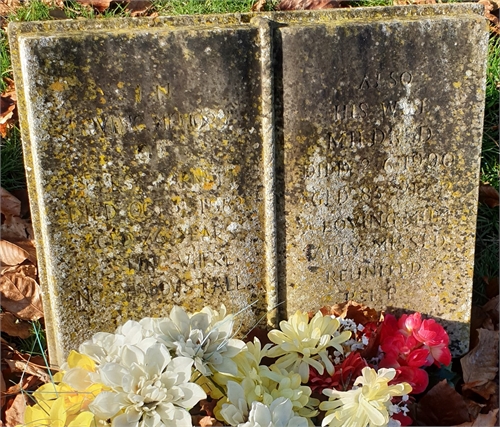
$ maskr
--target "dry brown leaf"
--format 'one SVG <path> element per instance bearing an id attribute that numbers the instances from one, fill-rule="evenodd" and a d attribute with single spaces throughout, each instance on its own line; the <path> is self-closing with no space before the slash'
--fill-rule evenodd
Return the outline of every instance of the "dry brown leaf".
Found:
<path id="1" fill-rule="evenodd" d="M 9 398 L 6 404 L 5 415 L 4 421 L 6 426 L 15 426 L 24 423 L 24 414 L 26 409 L 27 403 L 27 394 L 21 393 L 10 399 Z"/>
<path id="2" fill-rule="evenodd" d="M 150 9 L 152 5 L 152 1 L 148 0 L 130 0 L 126 6 L 126 10 L 131 12 L 131 16 L 138 16 L 143 15 Z"/>
<path id="3" fill-rule="evenodd" d="M 3 372 L 0 372 L 0 410 L 4 406 L 6 398 L 5 394 L 6 390 L 6 384 L 3 376 Z"/>
<path id="4" fill-rule="evenodd" d="M 24 374 L 29 374 L 37 377 L 44 383 L 50 382 L 50 378 L 44 368 L 41 368 L 36 364 L 31 363 L 29 360 L 13 360 L 7 359 L 3 361 L 5 361 L 11 370 L 12 372 L 16 372 Z"/>
<path id="5" fill-rule="evenodd" d="M 500 8 L 500 0 L 479 0 L 478 3 L 483 5 L 485 9 L 484 10 L 485 17 L 490 21 L 492 30 L 498 34 L 500 34 L 499 10 Z"/>
<path id="6" fill-rule="evenodd" d="M 89 6 L 93 7 L 100 12 L 102 12 L 106 10 L 109 6 L 112 0 L 77 0 L 78 3 L 83 5 L 85 6 Z"/>
<path id="7" fill-rule="evenodd" d="M 358 324 L 364 325 L 370 322 L 379 322 L 381 314 L 376 310 L 368 306 L 358 303 L 354 301 L 349 301 L 347 302 L 333 305 L 330 309 L 330 313 L 338 317 L 344 318 L 348 318 L 354 320 Z"/>
<path id="8" fill-rule="evenodd" d="M 491 411 L 487 414 L 479 414 L 475 420 L 471 422 L 466 422 L 454 427 L 492 427 L 497 426 L 498 414 L 498 409 L 496 409 Z"/>
<path id="9" fill-rule="evenodd" d="M 266 0 L 257 0 L 252 6 L 251 10 L 255 12 L 260 12 L 264 11 L 266 4 Z"/>
<path id="10" fill-rule="evenodd" d="M 36 320 L 43 317 L 43 310 L 41 298 L 40 288 L 37 282 L 30 276 L 31 270 L 36 268 L 33 266 L 19 266 L 16 270 L 12 269 L 7 269 L 0 278 L 0 297 L 1 295 L 0 305 L 7 311 L 11 312 L 17 317 L 24 320 Z"/>
<path id="11" fill-rule="evenodd" d="M 472 391 L 482 397 L 488 401 L 491 396 L 496 394 L 498 390 L 498 387 L 496 383 L 492 381 L 482 380 L 471 382 L 462 385 L 462 392 L 469 390 Z"/>
<path id="12" fill-rule="evenodd" d="M 218 426 L 222 426 L 224 425 L 215 418 L 209 416 L 205 416 L 200 419 L 199 422 L 200 427 L 207 427 Z"/>
<path id="13" fill-rule="evenodd" d="M 5 333 L 13 337 L 19 337 L 25 339 L 29 337 L 32 333 L 32 327 L 30 323 L 26 321 L 20 320 L 11 313 L 5 312 L 0 314 L 0 330 Z"/>
<path id="14" fill-rule="evenodd" d="M 12 127 L 17 120 L 17 97 L 15 89 L 14 81 L 8 77 L 4 77 L 4 80 L 7 82 L 8 86 L 7 90 L 1 94 L 0 99 L 0 132 L 1 136 L 5 138 L 7 134 L 8 129 Z"/>
<path id="15" fill-rule="evenodd" d="M 491 277 L 483 276 L 482 278 L 486 285 L 485 293 L 488 298 L 493 298 L 498 295 L 499 295 L 499 278 L 497 277 Z"/>
<path id="16" fill-rule="evenodd" d="M 489 318 L 488 313 L 481 307 L 474 305 L 473 304 L 471 312 L 470 335 L 470 348 L 474 348 L 478 342 L 478 330 L 483 327 L 484 322 Z"/>
<path id="17" fill-rule="evenodd" d="M 277 10 L 302 10 L 325 9 L 338 8 L 342 6 L 343 1 L 339 0 L 281 0 L 277 7 Z"/>
<path id="18" fill-rule="evenodd" d="M 21 201 L 16 197 L 6 190 L 0 186 L 0 194 L 1 198 L 0 203 L 0 209 L 1 213 L 7 217 L 12 216 L 20 216 L 21 210 Z"/>
<path id="19" fill-rule="evenodd" d="M 33 240 L 34 236 L 32 225 L 30 221 L 17 216 L 13 216 L 5 219 L 5 220 L 1 225 L 1 234 L 2 238 L 10 241 L 29 240 Z M 32 244 L 33 247 L 33 241 Z"/>
<path id="20" fill-rule="evenodd" d="M 500 299 L 499 295 L 498 295 L 491 299 L 482 307 L 484 311 L 489 312 L 496 311 L 498 314 L 499 309 Z"/>
<path id="21" fill-rule="evenodd" d="M 488 184 L 481 184 L 479 188 L 479 202 L 484 204 L 491 208 L 499 206 L 499 193 L 495 188 Z"/>
<path id="22" fill-rule="evenodd" d="M 55 7 L 61 9 L 62 9 L 65 7 L 64 2 L 63 0 L 42 0 L 43 3 L 51 7 Z"/>
<path id="23" fill-rule="evenodd" d="M 442 380 L 427 392 L 416 405 L 415 422 L 416 425 L 432 426 L 449 426 L 463 423 L 469 421 L 469 415 L 464 398 L 455 389 L 448 385 L 446 380 Z"/>
<path id="24" fill-rule="evenodd" d="M 485 406 L 485 404 L 481 404 L 473 400 L 466 397 L 464 397 L 470 417 L 470 419 L 475 419 L 477 418 L 481 411 Z"/>
<path id="25" fill-rule="evenodd" d="M 462 366 L 464 383 L 470 383 L 478 381 L 486 381 L 494 379 L 498 371 L 498 353 L 499 339 L 498 332 L 484 329 L 478 329 L 479 340 L 478 345 L 467 354 L 460 360 Z"/>
<path id="26" fill-rule="evenodd" d="M 22 263 L 27 259 L 35 264 L 36 262 L 36 256 L 33 256 L 33 251 L 31 254 L 27 249 L 23 248 L 27 246 L 21 242 L 13 243 L 6 240 L 0 240 L 0 262 L 5 265 L 14 266 Z"/>
<path id="27" fill-rule="evenodd" d="M 90 6 L 101 12 L 105 11 L 107 9 L 112 5 L 116 4 L 125 5 L 126 10 L 130 12 L 132 16 L 136 16 L 144 13 L 151 7 L 152 3 L 150 0 L 76 0 L 81 4 L 86 6 Z"/>
<path id="28" fill-rule="evenodd" d="M 14 13 L 16 9 L 17 9 L 22 6 L 21 0 L 1 0 L 0 3 L 0 16 L 7 16 L 11 13 Z"/>
<path id="29" fill-rule="evenodd" d="M 411 5 L 416 4 L 414 5 L 429 4 L 435 4 L 436 2 L 436 0 L 394 0 L 394 5 Z"/>

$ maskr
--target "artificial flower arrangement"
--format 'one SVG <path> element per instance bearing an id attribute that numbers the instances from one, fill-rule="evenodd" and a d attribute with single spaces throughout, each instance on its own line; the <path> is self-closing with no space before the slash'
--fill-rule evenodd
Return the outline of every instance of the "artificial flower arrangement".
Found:
<path id="1" fill-rule="evenodd" d="M 224 305 L 219 312 L 207 307 L 192 315 L 176 305 L 167 318 L 145 318 L 139 321 L 128 321 L 113 333 L 99 332 L 79 347 L 79 352 L 71 351 L 61 371 L 53 376 L 53 381 L 42 386 L 33 394 L 36 404 L 26 409 L 24 426 L 71 427 L 180 427 L 196 425 L 222 425 L 244 427 L 305 427 L 317 425 L 333 427 L 362 427 L 411 425 L 407 403 L 413 399 L 411 395 L 423 392 L 428 384 L 427 366 L 450 364 L 449 338 L 442 326 L 431 319 L 422 319 L 420 313 L 396 317 L 390 314 L 380 315 L 355 303 L 348 303 L 339 316 L 326 309 L 311 315 L 298 311 L 287 320 L 280 323 L 280 330 L 271 330 L 268 334 L 269 343 L 263 344 L 256 338 L 247 342 L 233 338 L 234 315 L 227 314 Z"/>

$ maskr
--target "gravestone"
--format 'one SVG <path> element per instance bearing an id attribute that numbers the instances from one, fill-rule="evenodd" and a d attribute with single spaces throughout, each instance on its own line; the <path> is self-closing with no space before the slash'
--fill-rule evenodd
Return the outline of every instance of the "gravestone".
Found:
<path id="1" fill-rule="evenodd" d="M 282 44 L 283 138 L 284 201 L 280 208 L 284 218 L 283 264 L 281 269 L 285 288 L 281 295 L 288 300 L 288 314 L 302 307 L 315 308 L 345 300 L 355 300 L 376 308 L 419 310 L 429 316 L 444 320 L 455 352 L 462 353 L 467 350 L 469 339 L 468 323 L 471 308 L 473 261 L 483 110 L 486 40 L 483 19 L 460 12 L 443 16 L 414 16 L 395 13 L 393 17 L 353 21 L 317 23 L 314 27 L 296 25 L 280 28 L 276 36 Z"/>
<path id="2" fill-rule="evenodd" d="M 9 31 L 17 88 L 27 172 L 52 360 L 61 363 L 69 350 L 98 330 L 112 330 L 126 319 L 167 315 L 174 303 L 192 311 L 225 303 L 245 331 L 267 316 L 269 324 L 276 324 L 278 304 L 283 317 L 297 309 L 314 310 L 326 304 L 354 299 L 378 308 L 417 310 L 446 321 L 457 353 L 467 348 L 482 117 L 487 29 L 477 5 L 441 5 L 290 13 L 279 13 L 94 21 L 70 21 L 11 24 Z"/>

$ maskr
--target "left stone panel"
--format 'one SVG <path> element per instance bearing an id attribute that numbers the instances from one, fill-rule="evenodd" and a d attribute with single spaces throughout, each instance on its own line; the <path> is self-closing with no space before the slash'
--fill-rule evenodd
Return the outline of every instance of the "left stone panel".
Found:
<path id="1" fill-rule="evenodd" d="M 30 24 L 11 28 L 15 72 L 20 92 L 21 121 L 29 185 L 48 323 L 49 347 L 54 361 L 61 363 L 68 351 L 97 331 L 110 331 L 127 319 L 167 315 L 174 303 L 194 312 L 209 304 L 216 309 L 223 302 L 232 313 L 243 311 L 237 318 L 247 330 L 266 313 L 262 142 L 260 119 L 260 61 L 258 28 L 242 24 L 185 26 L 166 23 L 158 28 L 129 28 L 121 22 L 117 28 L 101 28 L 93 22 L 90 28 L 77 28 L 78 24 L 56 24 L 46 32 Z"/>

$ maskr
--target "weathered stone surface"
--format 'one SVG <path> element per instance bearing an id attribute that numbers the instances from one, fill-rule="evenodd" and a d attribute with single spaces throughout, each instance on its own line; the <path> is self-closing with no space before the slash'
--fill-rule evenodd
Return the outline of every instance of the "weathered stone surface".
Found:
<path id="1" fill-rule="evenodd" d="M 23 125 L 30 130 L 24 134 L 31 151 L 27 158 L 30 171 L 31 195 L 37 198 L 34 216 L 43 262 L 43 275 L 52 327 L 50 336 L 52 352 L 61 360 L 63 353 L 97 330 L 111 330 L 128 318 L 167 315 L 174 303 L 193 311 L 207 304 L 217 307 L 223 302 L 231 312 L 245 311 L 238 317 L 247 331 L 265 312 L 263 171 L 260 100 L 260 60 L 258 28 L 246 25 L 212 28 L 138 29 L 134 31 L 89 31 L 82 33 L 24 34 L 19 37 L 25 100 L 28 112 Z M 254 301 L 253 308 L 243 310 Z"/>
<path id="2" fill-rule="evenodd" d="M 478 180 L 484 92 L 485 53 L 487 41 L 485 25 L 481 17 L 471 13 L 451 13 L 445 17 L 417 17 L 395 11 L 394 16 L 355 22 L 326 22 L 311 26 L 292 25 L 278 30 L 277 37 L 282 42 L 282 80 L 278 86 L 283 94 L 283 127 L 280 160 L 283 170 L 284 200 L 278 210 L 285 218 L 282 230 L 280 276 L 288 313 L 301 309 L 310 310 L 351 299 L 379 308 L 417 310 L 444 321 L 451 336 L 453 350 L 462 354 L 468 347 Z"/>
<path id="3" fill-rule="evenodd" d="M 478 7 L 464 4 L 303 12 L 110 20 L 69 21 L 11 24 L 9 30 L 34 226 L 36 234 L 51 361 L 62 362 L 67 351 L 98 330 L 109 330 L 129 318 L 166 315 L 174 303 L 192 310 L 224 303 L 233 312 L 257 303 L 239 315 L 244 331 L 268 313 L 268 323 L 276 322 L 276 306 L 281 302 L 282 315 L 352 298 L 380 308 L 419 310 L 448 322 L 457 353 L 467 348 L 483 94 L 483 77 L 487 32 Z"/>

